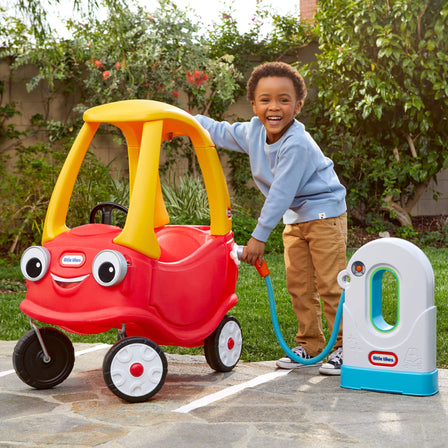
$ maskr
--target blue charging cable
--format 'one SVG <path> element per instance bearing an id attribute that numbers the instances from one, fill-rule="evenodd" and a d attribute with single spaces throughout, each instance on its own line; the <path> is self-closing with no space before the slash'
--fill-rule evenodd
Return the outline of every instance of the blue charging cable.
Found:
<path id="1" fill-rule="evenodd" d="M 341 296 L 336 315 L 333 330 L 329 341 L 323 351 L 315 357 L 306 359 L 299 356 L 291 350 L 285 341 L 280 330 L 276 310 L 275 301 L 272 284 L 269 274 L 264 277 L 268 294 L 271 318 L 275 334 L 280 345 L 286 354 L 288 356 L 294 361 L 306 365 L 311 365 L 321 361 L 328 356 L 336 341 L 343 312 L 343 304 L 345 300 L 345 290 L 343 290 Z"/>
<path id="2" fill-rule="evenodd" d="M 279 325 L 276 311 L 275 300 L 272 284 L 269 274 L 270 274 L 269 269 L 265 260 L 264 259 L 260 267 L 257 262 L 255 266 L 261 277 L 263 277 L 265 281 L 268 295 L 271 319 L 276 337 L 281 347 L 289 358 L 290 358 L 295 362 L 307 365 L 312 365 L 318 363 L 328 356 L 336 341 L 338 334 L 343 312 L 343 306 L 345 299 L 345 290 L 343 290 L 341 296 L 335 318 L 333 330 L 327 345 L 321 353 L 315 357 L 306 359 L 299 356 L 290 349 L 283 337 Z M 236 253 L 236 257 L 240 260 L 245 247 L 243 246 L 239 246 L 235 245 Z"/>

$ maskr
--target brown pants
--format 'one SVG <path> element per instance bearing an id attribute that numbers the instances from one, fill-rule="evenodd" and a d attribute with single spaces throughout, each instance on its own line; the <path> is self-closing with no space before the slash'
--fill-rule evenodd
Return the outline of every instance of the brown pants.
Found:
<path id="1" fill-rule="evenodd" d="M 283 235 L 287 285 L 288 290 L 291 296 L 293 307 L 299 323 L 299 328 L 295 339 L 298 345 L 302 345 L 308 354 L 313 357 L 322 352 L 325 347 L 326 343 L 322 328 L 322 315 L 320 299 L 323 303 L 323 311 L 329 325 L 330 332 L 332 332 L 336 314 L 342 290 L 337 281 L 338 273 L 346 268 L 347 214 L 336 217 L 289 225 L 286 225 Z M 342 347 L 342 321 L 337 340 L 334 348 Z"/>

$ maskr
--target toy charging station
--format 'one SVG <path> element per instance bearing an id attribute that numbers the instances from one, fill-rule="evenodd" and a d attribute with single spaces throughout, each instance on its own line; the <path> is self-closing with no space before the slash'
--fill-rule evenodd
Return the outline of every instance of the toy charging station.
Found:
<path id="1" fill-rule="evenodd" d="M 432 395 L 438 392 L 438 371 L 436 367 L 436 308 L 434 304 L 434 276 L 431 264 L 425 254 L 416 246 L 408 241 L 397 238 L 382 238 L 368 243 L 355 252 L 348 264 L 347 269 L 341 272 L 338 277 L 339 284 L 345 291 L 345 301 L 343 305 L 343 337 L 344 359 L 341 371 L 341 387 L 420 396 Z M 396 283 L 396 322 L 387 323 L 383 315 L 383 278 L 386 271 L 394 275 Z"/>
<path id="2" fill-rule="evenodd" d="M 434 304 L 434 275 L 431 264 L 425 254 L 416 246 L 408 241 L 397 238 L 382 238 L 368 243 L 356 251 L 349 262 L 347 268 L 338 274 L 338 283 L 343 289 L 330 339 L 322 353 L 312 358 L 305 359 L 297 355 L 288 347 L 281 333 L 276 313 L 274 293 L 265 261 L 257 270 L 265 280 L 268 293 L 271 317 L 275 333 L 279 343 L 285 352 L 293 361 L 306 365 L 313 365 L 322 360 L 328 355 L 335 344 L 341 321 L 343 319 L 343 364 L 341 368 L 341 387 L 352 389 L 394 393 L 417 396 L 428 396 L 438 392 L 438 371 L 436 367 L 436 308 Z M 384 274 L 387 272 L 394 277 L 396 288 L 396 299 L 395 322 L 390 323 L 385 320 L 383 309 L 383 290 Z"/>

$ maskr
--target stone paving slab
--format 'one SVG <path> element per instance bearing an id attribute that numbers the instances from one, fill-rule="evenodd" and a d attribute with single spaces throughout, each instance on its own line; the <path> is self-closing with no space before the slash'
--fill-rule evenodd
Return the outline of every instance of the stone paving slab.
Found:
<path id="1" fill-rule="evenodd" d="M 203 356 L 168 355 L 168 373 L 166 381 L 159 393 L 145 403 L 131 404 L 123 401 L 110 392 L 103 382 L 101 367 L 106 348 L 77 357 L 74 370 L 65 382 L 51 390 L 35 390 L 28 387 L 13 373 L 1 375 L 13 369 L 11 357 L 15 342 L 0 342 L 0 447 L 72 447 L 76 448 L 95 447 L 121 448 L 125 446 L 135 448 L 218 448 L 239 447 L 244 448 L 375 447 L 448 447 L 448 370 L 439 370 L 439 393 L 430 397 L 417 397 L 344 389 L 339 386 L 340 378 L 320 376 L 316 367 L 300 369 L 185 413 L 174 411 L 199 399 L 276 371 L 275 362 L 249 363 L 240 362 L 232 372 L 216 373 L 209 368 Z M 95 344 L 75 344 L 75 351 L 91 348 Z"/>

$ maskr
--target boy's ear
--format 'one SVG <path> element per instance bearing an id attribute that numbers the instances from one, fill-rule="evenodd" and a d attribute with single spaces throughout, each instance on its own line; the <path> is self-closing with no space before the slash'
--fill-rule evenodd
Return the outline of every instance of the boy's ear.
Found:
<path id="1" fill-rule="evenodd" d="M 254 114 L 256 114 L 256 112 L 255 101 L 253 100 L 252 99 L 251 103 Z"/>
<path id="2" fill-rule="evenodd" d="M 301 109 L 303 105 L 303 101 L 297 101 L 295 108 L 295 115 L 297 116 L 300 112 Z"/>

